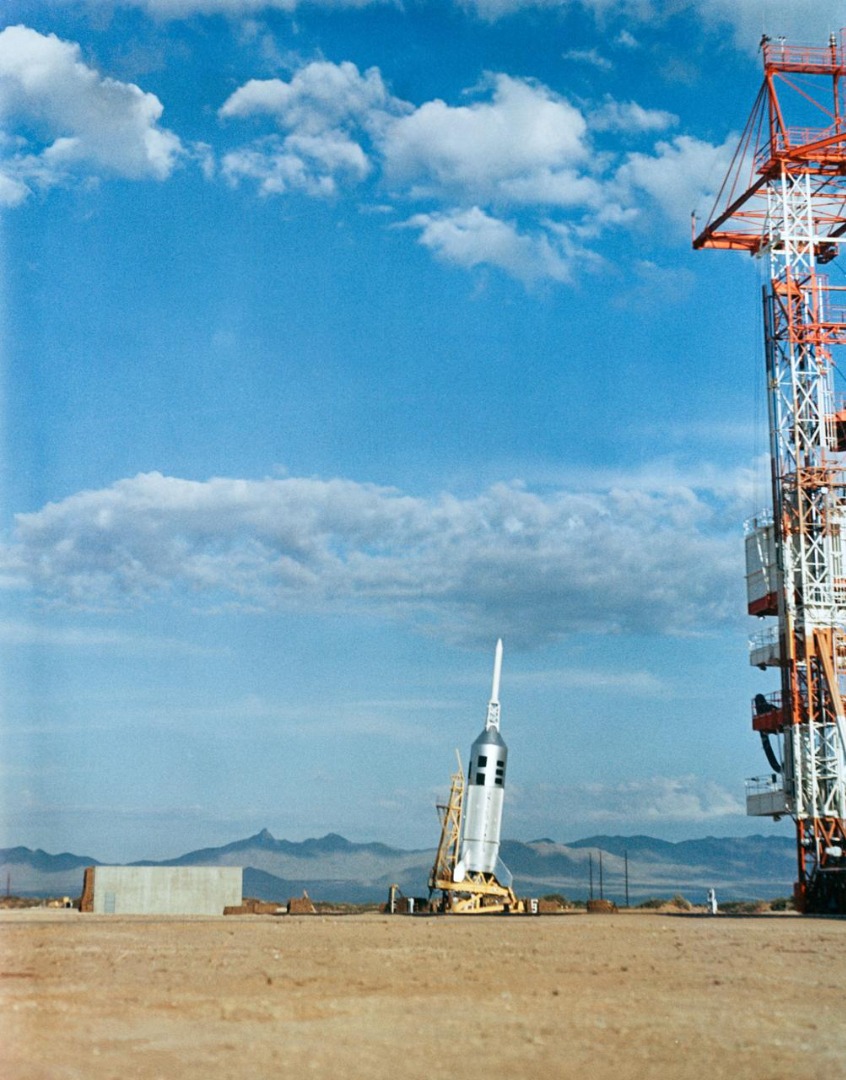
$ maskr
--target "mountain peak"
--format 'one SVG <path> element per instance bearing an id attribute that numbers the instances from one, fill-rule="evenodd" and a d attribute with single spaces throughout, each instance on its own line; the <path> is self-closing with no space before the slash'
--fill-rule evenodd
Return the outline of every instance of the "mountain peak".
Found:
<path id="1" fill-rule="evenodd" d="M 355 847 L 351 842 L 344 837 L 336 833 L 329 833 L 318 839 L 311 839 L 303 842 L 313 850 L 324 853 L 341 852 L 348 851 Z"/>

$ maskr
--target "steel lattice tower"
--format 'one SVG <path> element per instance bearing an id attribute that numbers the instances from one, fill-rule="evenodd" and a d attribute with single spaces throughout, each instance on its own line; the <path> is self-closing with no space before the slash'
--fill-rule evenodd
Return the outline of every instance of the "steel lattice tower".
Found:
<path id="1" fill-rule="evenodd" d="M 843 93 L 846 63 L 843 30 L 824 47 L 799 47 L 763 38 L 764 81 L 708 224 L 694 238 L 693 247 L 741 250 L 769 260 L 769 278 L 763 297 L 773 508 L 746 524 L 749 614 L 778 621 L 751 642 L 751 663 L 780 669 L 781 692 L 755 696 L 752 727 L 759 732 L 773 773 L 747 783 L 747 813 L 777 818 L 788 813 L 796 822 L 798 865 L 795 899 L 800 911 L 846 913 L 846 439 L 846 410 L 835 401 L 834 381 L 838 354 L 846 342 L 846 283 L 837 259 L 846 240 L 846 120 Z M 820 271 L 821 266 L 839 274 L 839 284 Z"/>

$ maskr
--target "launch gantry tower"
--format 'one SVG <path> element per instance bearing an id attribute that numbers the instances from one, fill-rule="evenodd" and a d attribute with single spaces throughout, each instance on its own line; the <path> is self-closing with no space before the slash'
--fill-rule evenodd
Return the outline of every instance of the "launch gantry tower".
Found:
<path id="1" fill-rule="evenodd" d="M 763 289 L 764 323 L 773 509 L 748 522 L 746 540 L 749 613 L 777 620 L 770 631 L 751 640 L 750 661 L 757 666 L 780 669 L 780 691 L 754 698 L 752 725 L 760 734 L 773 773 L 747 783 L 747 814 L 764 816 L 792 815 L 796 825 L 798 868 L 795 897 L 799 911 L 846 913 L 846 445 L 846 408 L 835 400 L 837 361 L 846 342 L 846 283 L 838 260 L 846 237 L 846 56 L 843 31 L 823 47 L 802 47 L 763 38 L 764 81 L 708 224 L 694 238 L 694 247 L 745 251 L 768 260 L 769 278 Z M 839 275 L 835 282 L 821 267 Z"/>

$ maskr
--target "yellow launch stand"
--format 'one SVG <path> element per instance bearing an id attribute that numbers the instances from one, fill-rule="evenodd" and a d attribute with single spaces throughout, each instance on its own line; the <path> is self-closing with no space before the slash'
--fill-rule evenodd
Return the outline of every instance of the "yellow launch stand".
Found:
<path id="1" fill-rule="evenodd" d="M 465 787 L 465 778 L 457 749 L 458 770 L 452 775 L 449 803 L 437 807 L 441 821 L 441 835 L 435 861 L 429 879 L 429 894 L 439 890 L 442 898 L 435 909 L 443 913 L 470 914 L 525 913 L 525 902 L 517 898 L 511 887 L 501 885 L 493 873 L 469 872 L 459 881 L 455 881 L 455 868 L 458 863 Z"/>

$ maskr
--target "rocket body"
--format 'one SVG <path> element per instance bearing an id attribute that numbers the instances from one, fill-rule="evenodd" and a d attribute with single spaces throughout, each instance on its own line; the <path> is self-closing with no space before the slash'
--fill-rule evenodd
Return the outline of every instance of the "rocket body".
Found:
<path id="1" fill-rule="evenodd" d="M 496 873 L 498 878 L 510 875 L 500 863 L 498 868 L 502 816 L 507 758 L 507 747 L 499 732 L 500 711 L 499 690 L 502 656 L 502 643 L 499 639 L 496 648 L 492 692 L 485 728 L 473 743 L 471 748 L 462 820 L 462 838 L 460 860 L 457 868 L 461 876 L 467 872 Z"/>
<path id="2" fill-rule="evenodd" d="M 497 729 L 485 729 L 472 744 L 463 814 L 463 833 L 461 860 L 465 870 L 494 873 L 499 855 L 507 748 Z"/>

